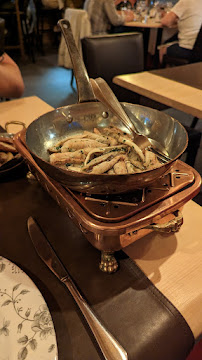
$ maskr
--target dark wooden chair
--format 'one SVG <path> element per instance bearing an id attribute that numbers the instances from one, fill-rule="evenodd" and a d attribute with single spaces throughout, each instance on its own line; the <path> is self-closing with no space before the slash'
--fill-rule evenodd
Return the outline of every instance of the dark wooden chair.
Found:
<path id="1" fill-rule="evenodd" d="M 7 44 L 7 40 L 5 45 L 5 49 L 9 50 L 10 49 L 19 49 L 21 54 L 21 57 L 24 61 L 25 57 L 25 53 L 23 37 L 23 33 L 21 21 L 21 17 L 22 13 L 19 8 L 19 0 L 15 0 L 14 3 L 10 1 L 4 2 L 0 5 L 0 16 L 4 18 L 7 30 L 7 37 L 9 34 L 9 26 L 13 27 L 13 23 L 16 23 L 17 27 L 15 31 L 16 31 L 18 36 L 17 43 L 18 44 Z M 12 36 L 14 34 L 11 34 L 11 38 Z"/>
<path id="2" fill-rule="evenodd" d="M 3 51 L 5 47 L 5 20 L 2 18 L 0 18 L 0 50 Z"/>
<path id="3" fill-rule="evenodd" d="M 21 58 L 24 62 L 26 57 L 25 55 L 26 51 L 31 58 L 33 62 L 35 62 L 34 45 L 34 26 L 31 28 L 29 25 L 27 14 L 27 8 L 30 0 L 15 0 L 13 1 L 6 1 L 0 2 L 0 17 L 4 18 L 5 20 L 6 35 L 5 40 L 5 50 L 20 50 Z"/>
<path id="4" fill-rule="evenodd" d="M 52 8 L 47 8 L 42 4 L 41 0 L 33 0 L 35 1 L 37 20 L 36 32 L 37 46 L 39 52 L 43 55 L 44 55 L 45 51 L 45 42 L 44 38 L 46 34 L 50 35 L 51 39 L 58 45 L 59 41 L 60 31 L 54 31 L 57 30 L 57 23 L 59 19 L 63 17 L 63 10 Z"/>
<path id="5" fill-rule="evenodd" d="M 5 45 L 5 20 L 1 18 L 0 19 L 0 50 L 1 52 L 4 51 Z M 0 97 L 0 102 L 5 100 L 4 98 Z"/>

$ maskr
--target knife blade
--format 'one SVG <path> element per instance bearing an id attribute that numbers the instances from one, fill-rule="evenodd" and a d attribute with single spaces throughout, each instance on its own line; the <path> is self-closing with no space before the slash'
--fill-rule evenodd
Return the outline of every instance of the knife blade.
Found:
<path id="1" fill-rule="evenodd" d="M 68 289 L 79 307 L 89 326 L 106 360 L 127 360 L 128 358 L 127 352 L 125 350 L 110 332 L 105 328 L 96 315 L 90 307 L 87 302 L 82 296 L 75 284 L 69 273 L 60 260 L 40 227 L 36 220 L 31 217 L 29 217 L 27 222 L 29 234 L 36 251 L 42 260 L 57 277 Z"/>

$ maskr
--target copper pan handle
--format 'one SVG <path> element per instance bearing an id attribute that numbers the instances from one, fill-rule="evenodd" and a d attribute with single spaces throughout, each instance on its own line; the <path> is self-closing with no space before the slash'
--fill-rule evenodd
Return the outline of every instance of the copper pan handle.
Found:
<path id="1" fill-rule="evenodd" d="M 178 211 L 173 212 L 173 214 L 175 217 L 175 218 L 167 222 L 162 224 L 158 224 L 154 223 L 144 227 L 143 229 L 150 229 L 154 231 L 165 233 L 169 233 L 174 232 L 172 233 L 179 231 L 180 228 L 183 223 L 183 218 L 182 214 L 180 210 L 176 210 Z"/>
<path id="2" fill-rule="evenodd" d="M 81 103 L 85 102 L 96 101 L 96 99 L 93 92 L 92 87 L 90 83 L 88 74 L 85 66 L 77 47 L 72 33 L 71 26 L 69 21 L 65 19 L 60 19 L 58 22 L 59 27 L 60 27 L 65 40 L 66 44 L 68 48 L 70 57 L 72 62 L 74 74 L 75 75 L 78 93 L 78 102 Z"/>
<path id="3" fill-rule="evenodd" d="M 5 123 L 5 128 L 7 132 L 8 133 L 9 133 L 8 129 L 9 125 L 14 125 L 12 124 L 16 125 L 19 125 L 23 127 L 23 128 L 27 128 L 26 127 L 25 123 L 17 120 L 11 120 L 13 121 L 9 121 Z"/>

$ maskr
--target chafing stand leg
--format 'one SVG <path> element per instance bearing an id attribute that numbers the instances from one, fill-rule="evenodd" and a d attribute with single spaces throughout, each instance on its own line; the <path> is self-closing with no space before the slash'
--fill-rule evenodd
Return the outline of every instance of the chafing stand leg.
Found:
<path id="1" fill-rule="evenodd" d="M 116 272 L 118 268 L 118 264 L 113 252 L 102 251 L 101 254 L 101 260 L 99 266 L 100 270 L 106 273 L 110 273 L 109 274 Z"/>
<path id="2" fill-rule="evenodd" d="M 35 175 L 32 171 L 30 167 L 31 166 L 28 166 L 29 170 L 26 175 L 27 180 L 31 183 L 35 183 L 37 180 L 36 176 Z"/>

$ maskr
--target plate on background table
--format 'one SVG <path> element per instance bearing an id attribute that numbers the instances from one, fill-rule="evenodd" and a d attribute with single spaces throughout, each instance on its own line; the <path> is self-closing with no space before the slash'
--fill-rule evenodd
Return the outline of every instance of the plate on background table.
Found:
<path id="1" fill-rule="evenodd" d="M 6 181 L 13 180 L 20 177 L 25 175 L 28 170 L 24 160 L 21 154 L 17 153 L 17 152 L 12 154 L 11 151 L 10 154 L 14 156 L 13 157 L 7 161 L 6 161 L 2 164 L 1 160 L 0 163 L 0 182 L 2 181 Z M 0 142 L 4 141 L 3 142 L 3 144 L 5 143 L 5 139 L 7 139 L 11 142 L 13 138 L 13 134 L 6 133 L 4 129 L 0 126 Z M 10 152 L 0 149 L 0 154 L 2 154 L 4 155 Z M 13 143 L 10 143 L 7 145 L 11 145 L 15 147 Z"/>
<path id="2" fill-rule="evenodd" d="M 49 310 L 45 301 L 39 290 L 27 274 L 16 265 L 8 260 L 0 256 L 0 350 L 0 360 L 40 360 L 58 360 L 58 354 L 55 331 L 52 319 Z"/>

